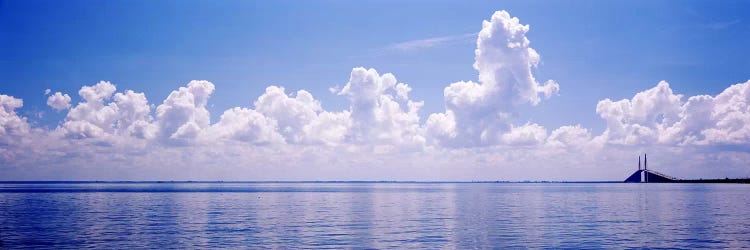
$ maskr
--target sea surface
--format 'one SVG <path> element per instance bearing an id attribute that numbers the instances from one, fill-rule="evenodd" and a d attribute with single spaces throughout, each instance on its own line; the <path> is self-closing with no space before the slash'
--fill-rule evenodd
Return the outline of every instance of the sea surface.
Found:
<path id="1" fill-rule="evenodd" d="M 467 249 L 500 248 L 622 248 L 631 247 L 704 248 L 750 248 L 750 184 L 664 184 L 582 183 L 11 183 L 0 183 L 0 249 L 31 248 L 99 248 L 104 249 L 165 248 L 358 248 Z"/>

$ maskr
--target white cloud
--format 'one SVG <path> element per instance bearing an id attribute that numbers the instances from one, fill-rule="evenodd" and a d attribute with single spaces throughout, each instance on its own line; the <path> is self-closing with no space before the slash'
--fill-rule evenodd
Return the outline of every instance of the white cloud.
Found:
<path id="1" fill-rule="evenodd" d="M 185 87 L 181 87 L 177 90 L 171 92 L 170 94 L 156 110 L 156 119 L 159 129 L 158 134 L 162 139 L 173 143 L 182 144 L 187 143 L 198 136 L 200 130 L 208 128 L 210 124 L 210 116 L 206 107 L 208 99 L 215 88 L 214 84 L 208 81 L 203 81 L 193 80 Z"/>
<path id="2" fill-rule="evenodd" d="M 24 143 L 29 135 L 31 130 L 26 118 L 18 115 L 15 110 L 23 106 L 23 100 L 11 96 L 0 94 L 0 163 L 14 160 L 17 154 L 29 153 L 28 151 L 20 150 L 20 148 Z M 0 165 L 0 169 L 2 169 L 1 164 Z"/>
<path id="3" fill-rule="evenodd" d="M 92 86 L 84 86 L 79 90 L 79 94 L 86 102 L 93 103 L 102 103 L 105 99 L 109 99 L 116 90 L 116 86 L 111 83 L 106 81 L 102 81 Z"/>
<path id="4" fill-rule="evenodd" d="M 721 93 L 714 97 L 708 96 L 695 96 L 688 99 L 687 103 L 684 104 L 681 115 L 681 120 L 674 125 L 669 131 L 673 141 L 685 143 L 712 144 L 741 144 L 746 145 L 750 143 L 750 81 L 730 86 Z"/>
<path id="5" fill-rule="evenodd" d="M 235 108 L 227 110 L 223 113 L 219 122 L 211 126 L 207 131 L 210 139 L 219 138 L 232 139 L 259 145 L 284 143 L 283 137 L 277 131 L 277 124 L 275 120 L 266 118 L 263 114 L 251 109 L 235 107 Z M 195 128 L 199 130 L 201 128 Z"/>
<path id="6" fill-rule="evenodd" d="M 150 139 L 155 137 L 157 132 L 156 125 L 152 124 L 151 108 L 144 93 L 137 93 L 131 90 L 128 90 L 124 93 L 116 93 L 114 96 L 114 102 L 118 108 L 118 118 L 115 125 L 118 129 L 118 134 L 134 136 L 140 138 Z"/>
<path id="7" fill-rule="evenodd" d="M 44 95 L 49 95 L 50 92 L 51 94 L 51 89 L 45 89 L 44 91 Z"/>
<path id="8" fill-rule="evenodd" d="M 586 144 L 590 142 L 592 136 L 589 130 L 579 125 L 573 126 L 563 126 L 553 131 L 547 139 L 547 144 L 549 145 L 562 147 L 569 146 L 581 146 Z"/>
<path id="9" fill-rule="evenodd" d="M 274 119 L 278 125 L 279 133 L 281 133 L 288 142 L 296 143 L 300 143 L 310 136 L 316 135 L 306 135 L 303 128 L 318 118 L 318 114 L 322 109 L 319 101 L 314 99 L 311 93 L 304 90 L 297 91 L 296 95 L 292 96 L 288 96 L 283 87 L 269 86 L 264 93 L 255 101 L 254 105 L 256 111 L 265 116 Z"/>
<path id="10" fill-rule="evenodd" d="M 312 94 L 304 90 L 299 90 L 293 95 L 286 95 L 284 87 L 269 86 L 264 93 L 254 102 L 255 110 L 269 119 L 276 122 L 278 131 L 284 138 L 287 143 L 300 144 L 316 144 L 337 145 L 345 140 L 347 135 L 351 132 L 352 123 L 349 111 L 333 112 L 323 110 L 319 101 L 314 98 Z"/>
<path id="11" fill-rule="evenodd" d="M 315 144 L 322 143 L 331 146 L 335 146 L 343 142 L 346 136 L 350 131 L 352 124 L 349 111 L 337 112 L 329 112 L 325 111 L 318 114 L 318 117 L 302 128 L 306 137 L 304 141 Z"/>
<path id="12" fill-rule="evenodd" d="M 356 143 L 381 144 L 409 147 L 422 147 L 425 141 L 420 131 L 418 111 L 424 103 L 407 99 L 410 88 L 406 84 L 398 83 L 394 75 L 388 73 L 381 75 L 374 69 L 367 69 L 359 67 L 352 70 L 349 81 L 337 94 L 345 96 L 350 100 L 351 106 L 350 110 L 352 122 L 349 140 Z"/>
<path id="13" fill-rule="evenodd" d="M 504 143 L 508 145 L 519 146 L 531 146 L 540 144 L 544 143 L 547 137 L 547 132 L 545 128 L 537 124 L 533 123 L 534 124 L 526 124 L 520 127 L 512 126 L 509 132 L 502 135 L 501 139 Z"/>
<path id="14" fill-rule="evenodd" d="M 109 82 L 102 81 L 92 86 L 83 86 L 78 93 L 84 100 L 69 110 L 68 114 L 59 129 L 65 136 L 73 138 L 104 138 L 116 135 L 148 139 L 156 137 L 156 126 L 152 124 L 151 109 L 144 93 L 137 93 L 129 89 L 123 93 L 116 93 L 116 86 Z M 54 96 L 58 96 L 58 92 L 48 98 L 48 105 Z M 71 98 L 65 94 L 67 101 Z"/>
<path id="15" fill-rule="evenodd" d="M 316 144 L 337 145 L 342 142 L 350 132 L 351 127 L 350 112 L 346 111 L 338 112 L 323 111 L 319 102 L 308 91 L 300 90 L 292 95 L 287 95 L 284 88 L 272 85 L 266 88 L 265 92 L 254 102 L 255 109 L 243 108 L 238 107 L 225 111 L 219 122 L 206 131 L 204 138 L 208 139 L 215 138 L 232 139 L 259 145 L 288 143 L 293 144 Z"/>
<path id="16" fill-rule="evenodd" d="M 58 111 L 66 109 L 70 107 L 71 97 L 67 94 L 63 94 L 60 92 L 56 92 L 56 93 L 48 97 L 47 101 L 47 105 Z"/>
<path id="17" fill-rule="evenodd" d="M 553 95 L 558 93 L 560 88 L 558 84 L 554 81 L 553 80 L 549 80 L 544 83 L 545 84 L 539 85 L 537 85 L 536 88 L 537 92 L 541 94 L 545 97 L 548 98 L 552 96 Z"/>
<path id="18" fill-rule="evenodd" d="M 114 131 L 114 124 L 117 118 L 118 108 L 115 103 L 105 103 L 112 95 L 116 91 L 116 87 L 109 82 L 102 81 L 92 86 L 84 86 L 79 90 L 79 94 L 84 100 L 69 111 L 61 128 L 67 137 L 82 138 L 94 138 L 103 136 Z"/>
<path id="19" fill-rule="evenodd" d="M 540 58 L 537 52 L 532 48 L 526 36 L 530 26 L 520 24 L 519 20 L 503 10 L 494 13 L 489 21 L 484 21 L 478 36 L 474 67 L 479 72 L 479 82 L 463 81 L 450 84 L 444 91 L 446 112 L 442 114 L 432 114 L 428 120 L 426 131 L 428 136 L 446 146 L 483 146 L 497 144 L 503 142 L 502 135 L 511 129 L 510 119 L 517 106 L 525 104 L 537 105 L 540 100 L 539 94 L 549 97 L 559 91 L 559 84 L 550 80 L 543 84 L 538 83 L 532 73 L 532 69 L 538 65 Z"/>
<path id="20" fill-rule="evenodd" d="M 25 118 L 19 116 L 14 110 L 23 106 L 23 100 L 10 96 L 0 94 L 0 144 L 5 144 L 12 143 L 16 138 L 14 137 L 22 136 L 29 132 L 29 125 Z"/>
<path id="21" fill-rule="evenodd" d="M 407 84 L 403 83 L 398 83 L 395 87 L 397 97 L 402 100 L 407 100 L 409 99 L 408 94 L 412 89 Z"/>
<path id="22" fill-rule="evenodd" d="M 674 94 L 668 83 L 662 80 L 656 87 L 636 94 L 631 101 L 626 99 L 614 102 L 608 99 L 600 101 L 597 107 L 597 113 L 607 121 L 607 129 L 598 139 L 610 143 L 631 145 L 636 144 L 662 144 L 673 145 L 696 144 L 748 144 L 750 137 L 750 82 L 736 84 L 731 86 L 715 97 L 703 95 L 689 97 L 686 102 L 682 101 L 682 95 Z"/>
<path id="23" fill-rule="evenodd" d="M 425 122 L 423 132 L 426 138 L 430 145 L 440 145 L 449 146 L 445 144 L 447 144 L 453 139 L 457 138 L 456 124 L 456 120 L 453 111 L 448 110 L 444 113 L 436 113 L 429 115 L 427 121 Z"/>
<path id="24" fill-rule="evenodd" d="M 483 21 L 483 27 L 479 34 L 475 56 L 474 68 L 479 72 L 479 82 L 491 92 L 499 92 L 494 97 L 508 97 L 508 100 L 496 100 L 502 102 L 509 102 L 514 105 L 529 103 L 535 105 L 540 101 L 539 94 L 542 93 L 549 96 L 557 92 L 559 87 L 555 81 L 547 81 L 543 86 L 538 83 L 532 73 L 532 68 L 536 67 L 540 60 L 539 54 L 529 46 L 530 42 L 526 36 L 530 26 L 520 24 L 519 19 L 515 17 L 511 17 L 507 11 L 499 11 L 494 13 L 490 21 Z M 506 108 L 514 107 L 506 104 Z"/>
<path id="25" fill-rule="evenodd" d="M 608 141 L 612 143 L 629 144 L 647 144 L 659 142 L 659 132 L 672 125 L 679 120 L 681 108 L 681 95 L 677 95 L 673 93 L 667 82 L 661 81 L 656 87 L 639 93 L 634 96 L 632 100 L 623 99 L 615 102 L 608 99 L 602 100 L 597 104 L 596 111 L 607 123 L 607 128 L 602 136 Z"/>

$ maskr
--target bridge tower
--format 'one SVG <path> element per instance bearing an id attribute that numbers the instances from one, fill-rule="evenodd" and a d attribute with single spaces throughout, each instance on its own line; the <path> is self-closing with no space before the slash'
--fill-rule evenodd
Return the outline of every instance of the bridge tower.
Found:
<path id="1" fill-rule="evenodd" d="M 647 156 L 648 155 L 644 154 L 643 161 L 643 168 L 641 168 L 641 159 L 639 155 L 638 164 L 638 170 L 629 176 L 624 182 L 631 183 L 661 183 L 676 182 L 680 182 L 680 180 L 674 177 L 669 176 L 659 172 L 658 171 L 648 170 L 647 165 Z"/>
<path id="2" fill-rule="evenodd" d="M 639 183 L 643 182 L 644 169 L 643 171 L 641 168 L 641 159 L 639 155 L 638 164 L 638 170 L 636 171 L 623 182 L 632 183 Z"/>

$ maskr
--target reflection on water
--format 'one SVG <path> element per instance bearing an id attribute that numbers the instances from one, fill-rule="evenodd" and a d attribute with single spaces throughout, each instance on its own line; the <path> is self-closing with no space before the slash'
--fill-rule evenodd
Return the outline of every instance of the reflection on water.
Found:
<path id="1" fill-rule="evenodd" d="M 3 248 L 51 246 L 55 247 L 140 248 L 214 248 L 218 247 L 317 248 L 406 248 L 581 247 L 606 248 L 619 247 L 750 248 L 749 185 L 725 184 L 619 184 L 613 183 L 581 184 L 405 183 L 85 183 L 60 183 L 12 184 L 0 184 L 0 238 Z"/>

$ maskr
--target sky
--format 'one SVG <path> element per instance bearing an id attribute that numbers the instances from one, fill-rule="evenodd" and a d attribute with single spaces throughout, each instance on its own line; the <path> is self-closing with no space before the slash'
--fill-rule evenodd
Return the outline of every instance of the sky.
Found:
<path id="1" fill-rule="evenodd" d="M 749 1 L 727 1 L 720 5 L 708 1 L 357 1 L 18 1 L 0 1 L 0 179 L 7 180 L 594 180 L 622 180 L 636 169 L 638 156 L 648 152 L 652 169 L 682 178 L 750 177 L 750 146 L 750 52 L 745 44 L 750 35 L 747 14 Z"/>

